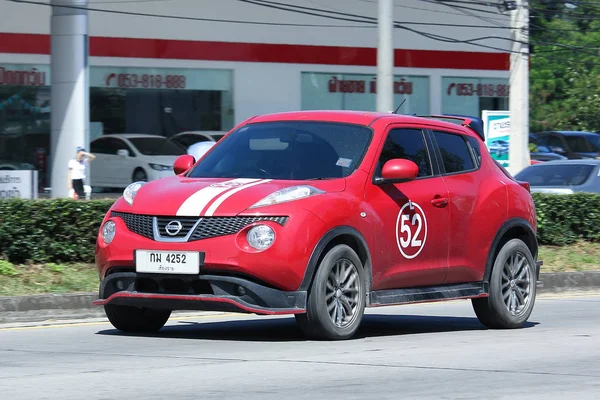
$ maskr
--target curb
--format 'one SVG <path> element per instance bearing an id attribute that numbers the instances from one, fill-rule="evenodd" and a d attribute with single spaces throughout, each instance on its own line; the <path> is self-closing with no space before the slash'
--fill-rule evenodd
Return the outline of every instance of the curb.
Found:
<path id="1" fill-rule="evenodd" d="M 0 296 L 0 323 L 9 320 L 21 320 L 42 319 L 53 316 L 66 316 L 81 317 L 104 316 L 103 307 L 92 306 L 92 302 L 98 299 L 98 293 L 47 294 L 27 296 Z M 538 293 L 546 293 L 572 291 L 600 290 L 600 271 L 590 271 L 586 272 L 548 273 L 540 273 L 541 284 L 538 289 Z"/>

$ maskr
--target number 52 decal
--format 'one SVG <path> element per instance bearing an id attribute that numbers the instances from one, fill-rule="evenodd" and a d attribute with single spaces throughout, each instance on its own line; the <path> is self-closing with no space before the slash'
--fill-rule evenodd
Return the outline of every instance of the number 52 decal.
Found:
<path id="1" fill-rule="evenodd" d="M 425 244 L 427 236 L 427 222 L 426 217 L 422 209 L 418 204 L 409 201 L 401 208 L 397 218 L 396 227 L 396 238 L 399 250 L 405 258 L 412 259 L 418 256 L 422 250 Z"/>

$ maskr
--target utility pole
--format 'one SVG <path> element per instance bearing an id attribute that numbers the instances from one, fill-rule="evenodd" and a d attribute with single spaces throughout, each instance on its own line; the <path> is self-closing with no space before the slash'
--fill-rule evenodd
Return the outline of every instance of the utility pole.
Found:
<path id="1" fill-rule="evenodd" d="M 50 155 L 51 175 L 51 198 L 68 197 L 68 161 L 75 157 L 76 148 L 81 145 L 89 151 L 89 92 L 88 69 L 88 0 L 52 0 L 51 33 L 51 147 Z M 85 173 L 89 182 L 89 167 Z"/>
<path id="2" fill-rule="evenodd" d="M 529 16 L 528 9 L 529 5 L 527 0 L 516 0 L 516 10 L 511 11 L 511 28 L 513 41 L 510 59 L 510 88 L 509 99 L 510 121 L 509 162 L 509 171 L 513 176 L 530 165 L 529 140 L 529 31 Z"/>
<path id="3" fill-rule="evenodd" d="M 393 0 L 379 0 L 378 25 L 377 73 L 377 86 L 376 107 L 378 112 L 393 112 L 395 109 L 393 102 L 394 98 L 393 91 L 394 48 L 393 43 L 394 24 L 393 19 Z"/>

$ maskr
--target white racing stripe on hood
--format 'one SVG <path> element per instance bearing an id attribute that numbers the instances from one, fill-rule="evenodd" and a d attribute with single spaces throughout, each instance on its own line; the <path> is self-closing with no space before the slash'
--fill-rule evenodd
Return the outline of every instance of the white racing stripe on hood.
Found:
<path id="1" fill-rule="evenodd" d="M 199 216 L 208 203 L 214 199 L 222 193 L 232 189 L 232 188 L 242 186 L 259 180 L 257 179 L 248 179 L 242 178 L 222 182 L 210 185 L 196 192 L 186 199 L 179 208 L 176 214 L 178 216 Z"/>
<path id="2" fill-rule="evenodd" d="M 267 178 L 266 180 L 262 180 L 238 187 L 224 194 L 217 199 L 208 209 L 204 214 L 204 216 L 212 216 L 218 207 L 228 198 L 237 193 L 250 187 L 269 182 L 272 180 Z"/>

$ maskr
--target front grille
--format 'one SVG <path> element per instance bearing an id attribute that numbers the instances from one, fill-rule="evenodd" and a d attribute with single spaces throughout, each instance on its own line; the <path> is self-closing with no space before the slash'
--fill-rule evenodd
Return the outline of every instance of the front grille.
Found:
<path id="1" fill-rule="evenodd" d="M 152 239 L 154 238 L 153 229 L 153 217 L 151 216 L 132 214 L 128 213 L 116 212 L 111 212 L 111 217 L 120 217 L 124 222 L 129 230 L 135 233 L 148 238 Z"/>
<path id="2" fill-rule="evenodd" d="M 287 220 L 288 217 L 206 217 L 200 221 L 190 239 L 191 241 L 227 235 L 236 233 L 251 223 L 263 221 L 273 221 L 283 226 Z"/>
<path id="3" fill-rule="evenodd" d="M 271 221 L 284 226 L 288 219 L 288 216 L 245 216 L 223 217 L 180 217 L 174 216 L 170 217 L 160 216 L 156 217 L 152 216 L 126 213 L 113 211 L 110 217 L 120 217 L 125 223 L 129 230 L 139 235 L 155 240 L 159 240 L 162 238 L 183 240 L 200 218 L 200 221 L 187 241 L 194 241 L 233 234 L 237 233 L 246 226 L 253 223 L 263 221 Z M 182 228 L 174 237 L 166 233 L 165 226 L 173 221 L 180 221 Z M 155 219 L 160 236 L 159 238 L 154 238 L 153 223 Z"/>

